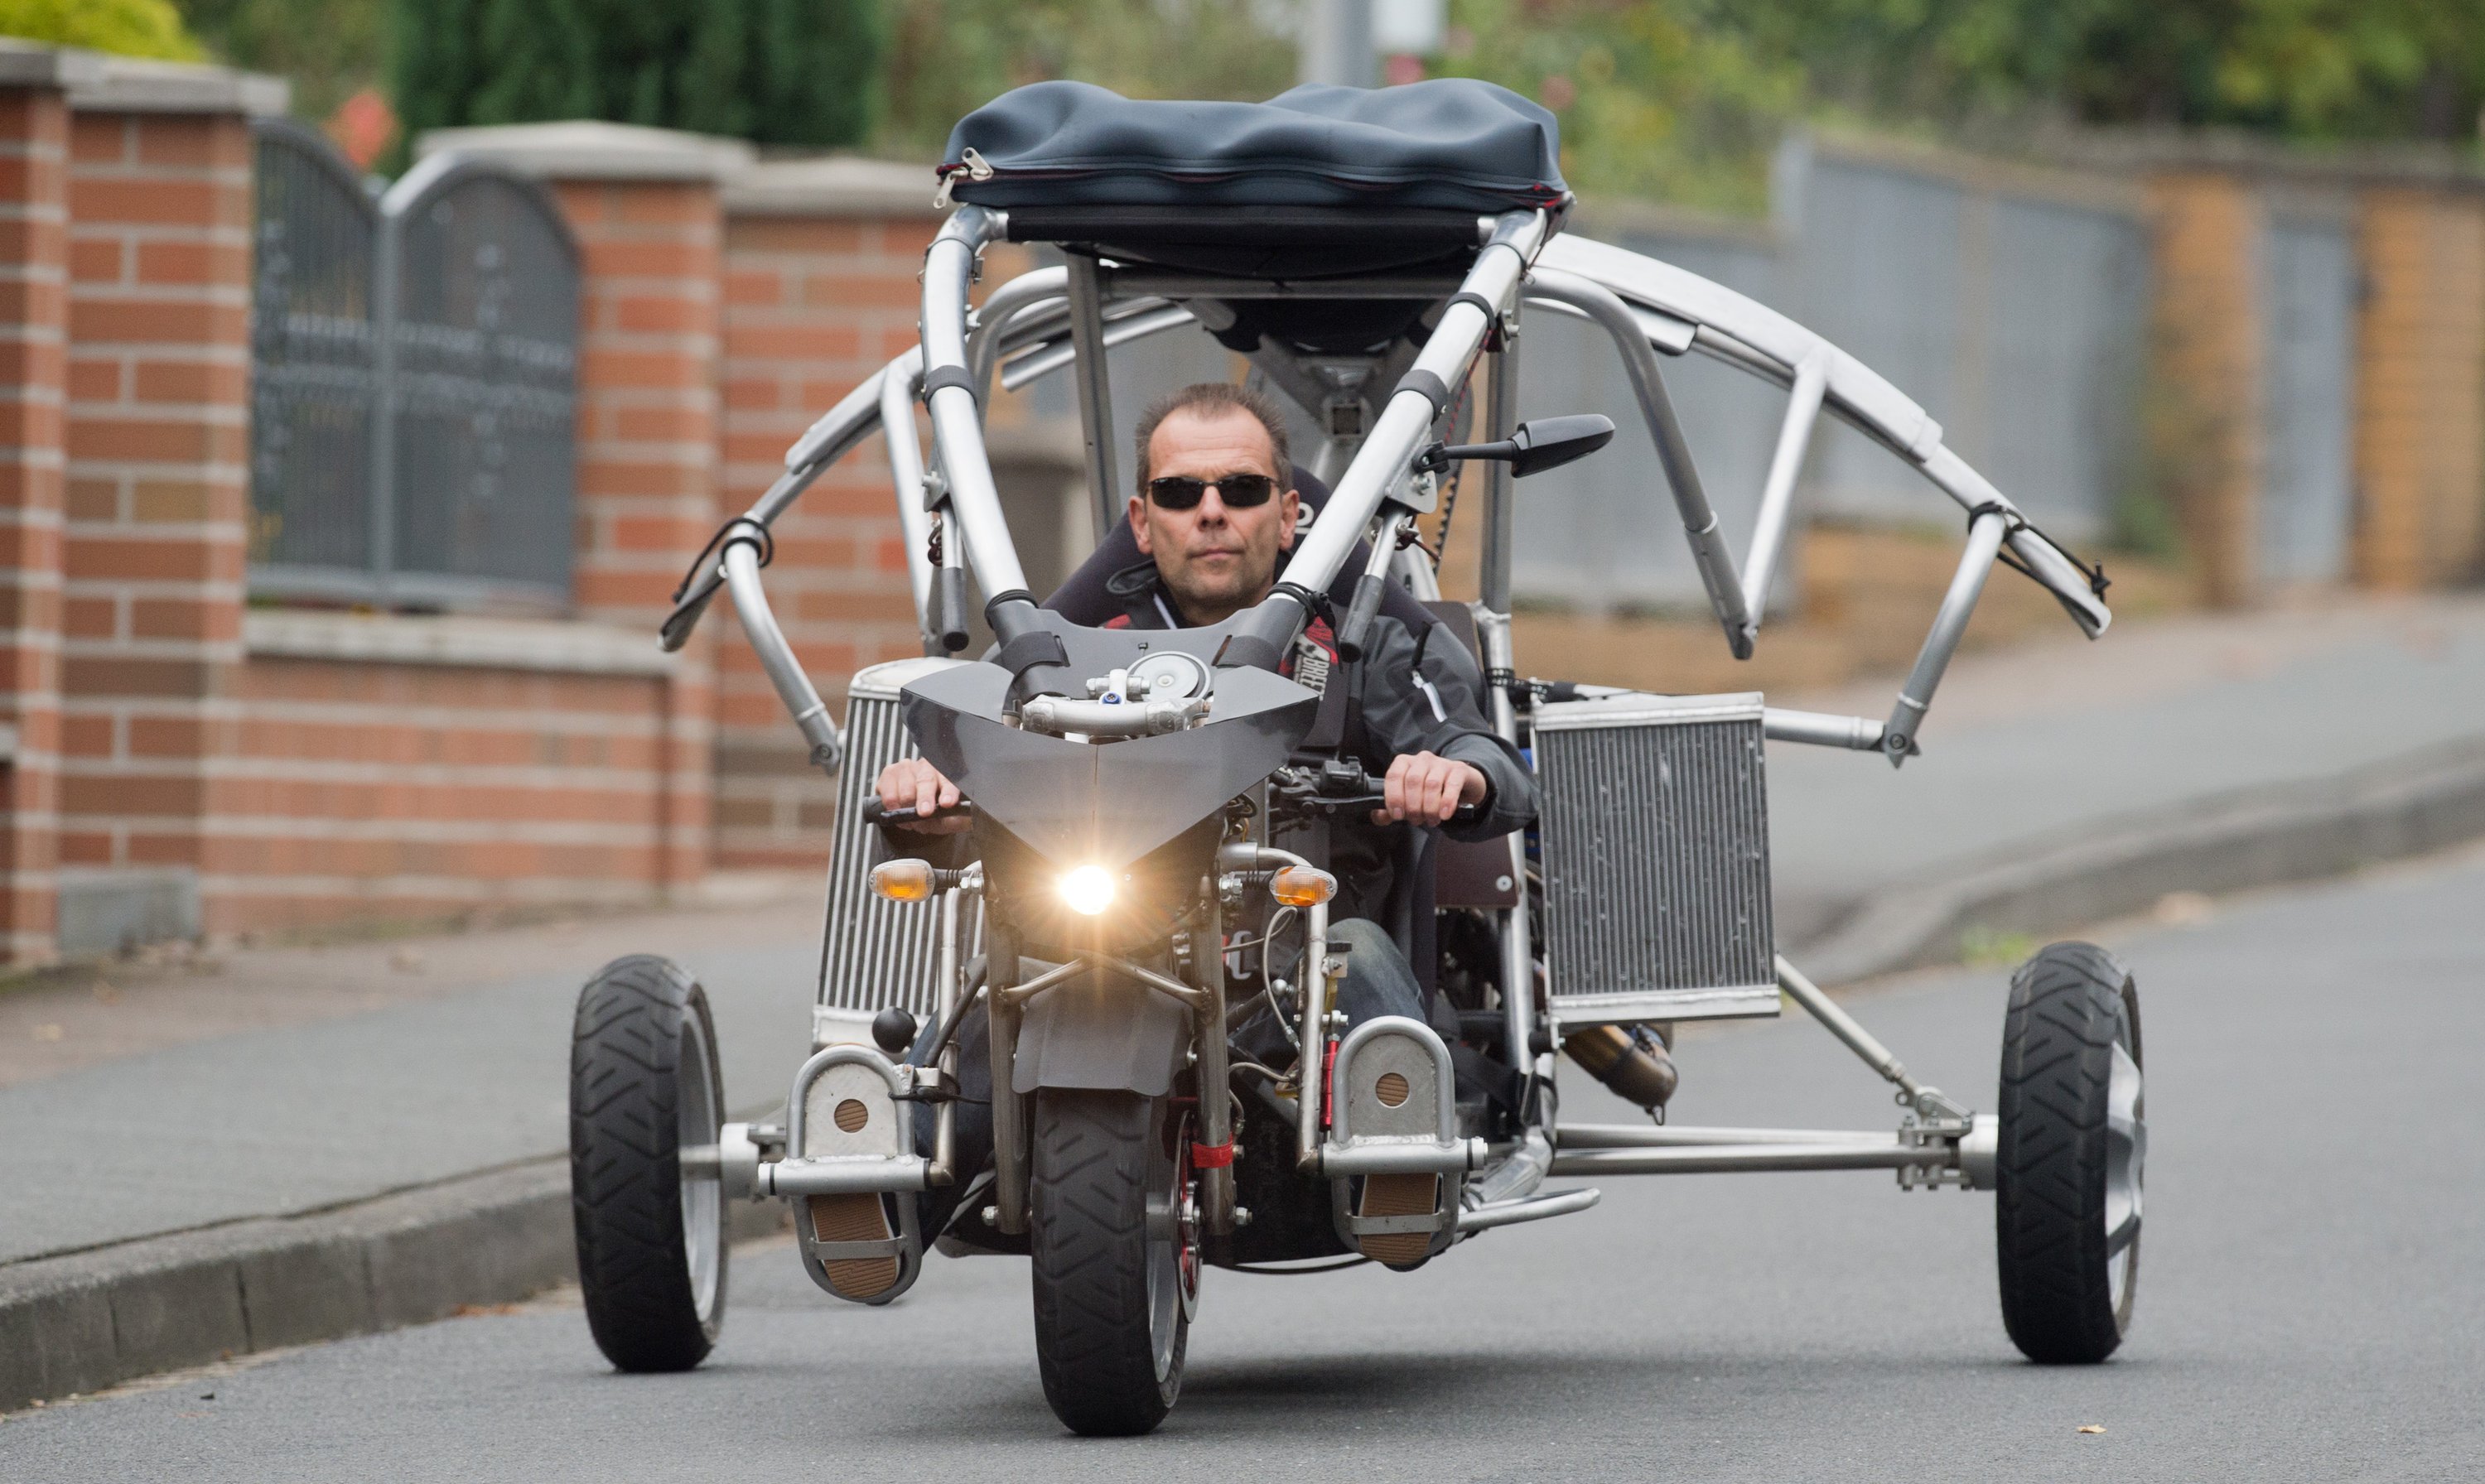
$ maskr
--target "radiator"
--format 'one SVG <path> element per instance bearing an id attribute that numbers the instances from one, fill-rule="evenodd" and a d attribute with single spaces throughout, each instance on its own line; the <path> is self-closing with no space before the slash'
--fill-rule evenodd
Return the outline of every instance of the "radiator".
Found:
<path id="1" fill-rule="evenodd" d="M 1538 706 L 1534 719 L 1534 762 L 1541 787 L 1543 949 L 1552 1013 L 1568 1025 L 1777 1014 L 1780 1002 L 1774 975 L 1761 696 L 1750 693 L 1681 697 L 1633 694 Z"/>
<path id="2" fill-rule="evenodd" d="M 813 1036 L 815 1044 L 868 1040 L 867 1022 L 883 1008 L 901 1005 L 922 1017 L 933 1012 L 936 996 L 938 906 L 931 903 L 895 903 L 874 896 L 867 885 L 878 833 L 863 823 L 862 804 L 873 796 L 878 773 L 890 763 L 917 753 L 902 723 L 899 690 L 909 682 L 961 661 L 943 659 L 914 659 L 873 665 L 857 673 L 849 687 L 844 737 L 845 754 L 838 780 L 828 885 L 825 930 Z"/>

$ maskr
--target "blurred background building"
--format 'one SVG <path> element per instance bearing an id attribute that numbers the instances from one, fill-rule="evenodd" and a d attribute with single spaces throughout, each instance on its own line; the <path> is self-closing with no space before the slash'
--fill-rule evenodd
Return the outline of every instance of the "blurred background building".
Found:
<path id="1" fill-rule="evenodd" d="M 1932 411 L 1955 445 L 2060 537 L 2106 555 L 2123 612 L 2276 602 L 2306 586 L 2432 587 L 2473 581 L 2485 550 L 2485 174 L 2476 159 L 2485 11 L 2415 2 L 1961 0 L 1906 9 L 1784 0 L 96 0 L 76 8 L 1 1 L 0 114 L 1 425 L 8 676 L 0 802 L 0 932 L 17 963 L 172 938 L 642 901 L 695 889 L 717 871 L 818 867 L 830 798 L 728 623 L 669 657 L 651 638 L 676 580 L 718 522 L 763 490 L 808 421 L 914 337 L 918 256 L 937 225 L 929 166 L 956 117 L 1016 82 L 1077 75 L 1138 94 L 1266 97 L 1296 82 L 1488 76 L 1558 113 L 1582 231 L 1671 259 L 1818 328 Z M 1525 410 L 1616 414 L 1622 450 L 1530 483 L 1517 560 L 1522 662 L 1676 689 L 1812 684 L 1904 662 L 1959 536 L 1891 461 L 1842 428 L 1816 442 L 1798 498 L 1805 524 L 1760 661 L 1734 668 L 1705 626 L 1609 347 L 1543 315 L 1524 337 Z M 883 466 L 866 448 L 780 524 L 772 589 L 824 691 L 860 665 L 918 649 Z M 1033 574 L 1062 573 L 1092 542 L 1069 389 L 1056 378 L 996 401 L 995 441 Z M 1748 529 L 1779 419 L 1778 392 L 1687 358 L 1667 366 L 1707 481 L 1738 539 Z M 1112 373 L 1125 436 L 1148 389 L 1243 374 L 1237 358 L 1193 333 L 1134 347 Z M 1994 643 L 2048 616 L 2042 594 L 1999 585 L 1975 638 Z M 1455 592 L 1475 542 L 1454 528 L 1443 567 Z"/>

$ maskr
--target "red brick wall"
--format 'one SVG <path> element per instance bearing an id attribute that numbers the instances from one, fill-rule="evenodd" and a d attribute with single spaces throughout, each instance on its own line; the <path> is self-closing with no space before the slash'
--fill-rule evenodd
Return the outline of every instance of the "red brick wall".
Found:
<path id="1" fill-rule="evenodd" d="M 559 204 L 579 241 L 585 273 L 580 321 L 576 596 L 579 615 L 641 629 L 650 637 L 670 607 L 669 593 L 716 524 L 718 467 L 718 300 L 723 227 L 717 187 L 710 181 L 593 181 L 558 182 Z M 707 869 L 712 731 L 711 632 L 695 640 L 666 695 L 667 789 L 662 880 L 675 884 L 696 882 Z"/>
<path id="2" fill-rule="evenodd" d="M 65 866 L 202 867 L 210 817 L 222 813 L 211 762 L 240 650 L 245 514 L 252 150 L 246 123 L 239 116 L 78 112 L 71 122 L 70 256 L 62 856 Z"/>
<path id="3" fill-rule="evenodd" d="M 921 259 L 939 222 L 738 215 L 726 224 L 722 516 L 745 510 L 783 471 L 783 452 L 807 426 L 866 376 L 915 342 Z M 775 527 L 777 556 L 767 575 L 772 604 L 796 652 L 832 704 L 853 671 L 868 663 L 920 654 L 900 532 L 882 446 L 876 440 L 840 462 Z M 719 607 L 716 854 L 720 864 L 806 866 L 823 864 L 834 785 L 807 761 L 806 750 L 731 618 Z"/>
<path id="4" fill-rule="evenodd" d="M 16 732 L 15 753 L 0 775 L 0 958 L 11 963 L 41 961 L 51 956 L 58 796 L 60 546 L 64 467 L 64 391 L 68 269 L 67 179 L 68 109 L 57 88 L 0 89 L 0 715 Z"/>
<path id="5" fill-rule="evenodd" d="M 301 927 L 354 920 L 414 921 L 554 904 L 645 902 L 666 877 L 670 814 L 664 677 L 259 656 L 240 671 L 216 792 L 226 814 L 206 845 L 209 931 Z"/>

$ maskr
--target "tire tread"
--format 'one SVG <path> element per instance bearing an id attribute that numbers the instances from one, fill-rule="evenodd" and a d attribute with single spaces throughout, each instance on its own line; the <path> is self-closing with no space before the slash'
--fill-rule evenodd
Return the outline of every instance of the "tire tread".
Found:
<path id="1" fill-rule="evenodd" d="M 722 1282 L 716 1319 L 702 1322 L 687 1270 L 677 1147 L 677 1066 L 685 1016 L 708 1017 L 703 991 L 683 970 L 661 957 L 639 955 L 614 960 L 590 979 L 581 992 L 573 1026 L 570 1113 L 573 1217 L 580 1280 L 590 1330 L 600 1350 L 620 1370 L 635 1372 L 677 1371 L 695 1367 L 712 1350 L 722 1321 Z"/>
<path id="2" fill-rule="evenodd" d="M 1169 1379 L 1160 1384 L 1144 1317 L 1148 1311 L 1146 1218 L 1151 1101 L 1136 1094 L 1046 1090 L 1037 1094 L 1031 1176 L 1030 1246 L 1039 1368 L 1045 1394 L 1056 1415 L 1072 1431 L 1091 1437 L 1145 1434 L 1161 1422 L 1178 1393 L 1187 1334 L 1178 1332 Z"/>
<path id="3" fill-rule="evenodd" d="M 2138 1056 L 2138 1025 L 2127 1010 L 2131 977 L 2114 956 L 2093 944 L 2071 942 L 2046 946 L 2014 974 L 2006 1020 L 2000 1090 L 2000 1141 L 1997 1158 L 1997 1253 L 2005 1325 L 2015 1345 L 2031 1360 L 2049 1364 L 2101 1362 L 2120 1344 L 2129 1308 L 2117 1314 L 2112 1296 L 2103 1235 L 2107 1151 L 2106 1089 L 2114 1047 L 2129 1019 L 2129 1045 Z"/>

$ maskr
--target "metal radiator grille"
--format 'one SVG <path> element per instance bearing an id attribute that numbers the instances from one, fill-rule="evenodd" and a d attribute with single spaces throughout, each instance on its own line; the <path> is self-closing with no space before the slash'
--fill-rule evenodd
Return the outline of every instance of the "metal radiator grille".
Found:
<path id="1" fill-rule="evenodd" d="M 1545 958 L 1554 1012 L 1566 1024 L 1776 1014 L 1778 1008 L 1771 918 L 1761 698 L 1752 693 L 1695 697 L 1623 696 L 1541 705 L 1535 715 L 1534 760 L 1541 783 Z"/>
<path id="2" fill-rule="evenodd" d="M 885 766 L 916 752 L 904 727 L 897 694 L 911 681 L 960 661 L 942 659 L 915 659 L 874 665 L 857 673 L 849 687 L 845 730 L 846 751 L 838 781 L 814 1040 L 868 1039 L 862 1028 L 879 1010 L 897 1004 L 924 1016 L 934 1009 L 938 910 L 933 904 L 894 903 L 873 896 L 866 881 L 876 844 L 860 809 Z"/>

